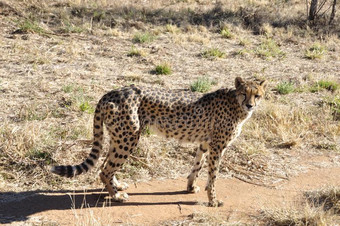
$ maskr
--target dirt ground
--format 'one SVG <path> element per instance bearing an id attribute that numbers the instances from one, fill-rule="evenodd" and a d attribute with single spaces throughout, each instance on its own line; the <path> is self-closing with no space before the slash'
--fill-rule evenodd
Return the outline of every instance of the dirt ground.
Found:
<path id="1" fill-rule="evenodd" d="M 16 193 L 1 193 L 0 198 L 0 223 L 12 225 L 41 224 L 47 223 L 53 225 L 111 225 L 130 224 L 144 225 L 175 224 L 191 218 L 196 214 L 205 214 L 211 216 L 217 216 L 226 222 L 250 223 L 255 215 L 263 209 L 282 208 L 288 208 L 294 206 L 302 201 L 303 192 L 323 188 L 329 186 L 340 187 L 340 167 L 312 167 L 306 172 L 293 177 L 272 187 L 259 186 L 243 182 L 236 179 L 220 179 L 217 183 L 217 189 L 220 199 L 224 201 L 224 207 L 212 208 L 206 207 L 207 196 L 204 190 L 197 194 L 188 194 L 184 189 L 186 185 L 186 179 L 182 178 L 170 180 L 154 180 L 147 182 L 135 184 L 131 184 L 128 190 L 129 201 L 124 203 L 113 203 L 107 197 L 107 192 L 97 189 L 79 190 L 31 191 Z M 204 189 L 205 182 L 201 179 L 198 184 Z"/>

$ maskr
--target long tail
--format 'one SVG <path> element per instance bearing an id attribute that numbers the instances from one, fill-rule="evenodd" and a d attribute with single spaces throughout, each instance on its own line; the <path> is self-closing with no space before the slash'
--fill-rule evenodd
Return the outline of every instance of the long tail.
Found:
<path id="1" fill-rule="evenodd" d="M 93 146 L 90 154 L 89 155 L 81 164 L 72 166 L 70 165 L 65 166 L 67 165 L 54 166 L 51 168 L 51 172 L 61 176 L 68 177 L 73 177 L 80 174 L 84 173 L 88 171 L 95 165 L 99 158 L 100 154 L 102 150 L 103 136 L 103 120 L 104 116 L 102 115 L 101 110 L 99 104 L 98 104 L 94 115 L 94 119 L 93 132 L 94 136 L 93 141 Z"/>

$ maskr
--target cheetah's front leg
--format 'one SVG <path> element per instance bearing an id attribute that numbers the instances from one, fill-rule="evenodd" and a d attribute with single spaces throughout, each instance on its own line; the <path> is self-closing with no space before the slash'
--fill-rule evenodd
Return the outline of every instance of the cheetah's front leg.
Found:
<path id="1" fill-rule="evenodd" d="M 216 207 L 223 206 L 223 202 L 218 200 L 217 200 L 216 196 L 215 183 L 219 169 L 219 167 L 221 156 L 222 150 L 217 149 L 212 147 L 209 153 L 208 162 L 209 167 L 208 172 L 208 182 L 206 188 L 207 193 L 209 201 L 208 205 L 211 207 Z"/>

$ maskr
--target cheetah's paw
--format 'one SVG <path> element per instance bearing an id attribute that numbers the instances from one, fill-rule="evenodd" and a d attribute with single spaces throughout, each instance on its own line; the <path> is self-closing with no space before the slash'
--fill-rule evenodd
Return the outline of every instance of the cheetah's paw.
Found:
<path id="1" fill-rule="evenodd" d="M 119 193 L 119 192 L 115 194 L 113 198 L 115 200 L 113 201 L 120 202 L 124 202 L 128 200 L 128 198 L 129 198 L 127 193 Z"/>
<path id="2" fill-rule="evenodd" d="M 123 191 L 128 189 L 129 185 L 128 184 L 124 182 L 120 182 L 119 185 L 118 185 L 115 187 L 119 190 L 117 191 Z"/>
<path id="3" fill-rule="evenodd" d="M 209 207 L 222 207 L 224 205 L 223 201 L 217 200 L 213 201 L 210 201 L 208 204 Z"/>
<path id="4" fill-rule="evenodd" d="M 188 186 L 187 191 L 190 193 L 199 193 L 200 189 L 200 187 L 195 185 L 193 186 Z"/>

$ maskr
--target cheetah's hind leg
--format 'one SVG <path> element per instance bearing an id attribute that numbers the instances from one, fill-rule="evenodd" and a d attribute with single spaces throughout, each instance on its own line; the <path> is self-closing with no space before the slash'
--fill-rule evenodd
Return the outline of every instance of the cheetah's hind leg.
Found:
<path id="1" fill-rule="evenodd" d="M 121 193 L 117 191 L 127 189 L 128 185 L 124 183 L 118 181 L 115 176 L 116 172 L 120 169 L 137 145 L 139 138 L 141 132 L 138 131 L 126 138 L 124 145 L 113 142 L 116 140 L 114 136 L 111 136 L 110 147 L 110 151 L 109 149 L 108 155 L 103 165 L 105 165 L 101 169 L 102 171 L 100 175 L 101 180 L 105 184 L 106 188 L 113 200 L 119 202 L 123 202 L 128 200 L 128 195 L 125 193 Z"/>
<path id="2" fill-rule="evenodd" d="M 123 202 L 128 200 L 128 195 L 125 193 L 119 193 L 117 188 L 113 185 L 113 180 L 111 179 L 110 181 L 110 176 L 107 176 L 103 170 L 100 174 L 100 177 L 102 181 L 105 185 L 106 190 L 108 191 L 110 196 L 112 197 L 114 201 L 119 202 Z"/>
<path id="3" fill-rule="evenodd" d="M 189 176 L 188 175 L 187 191 L 190 193 L 197 193 L 200 191 L 200 187 L 196 185 L 196 182 L 199 172 L 201 169 L 205 161 L 205 158 L 209 145 L 205 143 L 202 143 L 199 148 L 197 148 L 196 156 L 194 162 L 194 166 L 193 164 L 192 170 Z"/>

